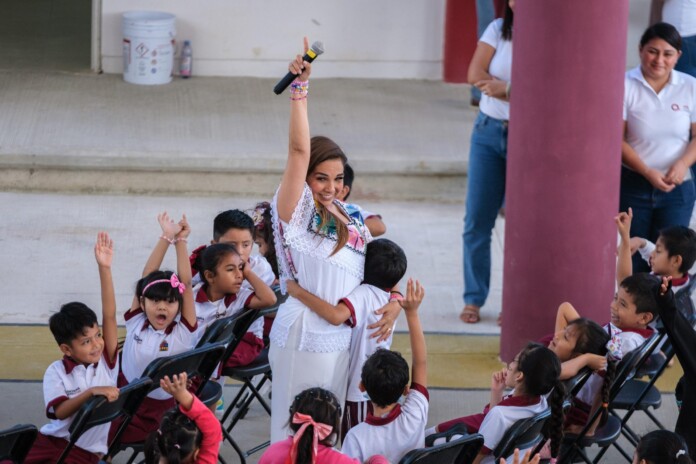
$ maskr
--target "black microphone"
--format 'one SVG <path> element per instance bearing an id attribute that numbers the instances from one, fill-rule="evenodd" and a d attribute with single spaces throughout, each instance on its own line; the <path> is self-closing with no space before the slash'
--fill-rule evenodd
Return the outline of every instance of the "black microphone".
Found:
<path id="1" fill-rule="evenodd" d="M 319 41 L 315 41 L 310 48 L 303 57 L 302 60 L 311 63 L 316 58 L 324 52 L 323 44 Z M 282 93 L 294 80 L 298 76 L 289 71 L 276 85 L 273 90 L 278 95 Z"/>

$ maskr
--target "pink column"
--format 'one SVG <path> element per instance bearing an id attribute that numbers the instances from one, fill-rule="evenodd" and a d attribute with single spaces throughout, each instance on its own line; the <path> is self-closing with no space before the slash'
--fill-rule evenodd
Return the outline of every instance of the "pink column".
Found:
<path id="1" fill-rule="evenodd" d="M 513 40 L 512 94 L 507 158 L 506 225 L 503 292 L 504 315 L 501 339 L 501 357 L 510 361 L 524 343 L 553 332 L 556 309 L 562 301 L 571 301 L 582 314 L 602 324 L 609 320 L 609 306 L 614 290 L 617 235 L 613 219 L 618 209 L 623 88 L 629 0 L 594 0 L 572 1 L 546 0 L 516 0 Z"/>
<path id="2" fill-rule="evenodd" d="M 468 67 L 477 44 L 477 21 L 475 4 L 474 0 L 467 1 L 455 0 L 447 0 L 446 6 L 443 51 L 443 81 L 450 83 L 466 83 Z"/>

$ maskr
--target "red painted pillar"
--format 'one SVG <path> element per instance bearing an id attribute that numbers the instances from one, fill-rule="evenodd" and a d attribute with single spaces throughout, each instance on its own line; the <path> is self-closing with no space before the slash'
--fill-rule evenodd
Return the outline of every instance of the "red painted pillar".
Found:
<path id="1" fill-rule="evenodd" d="M 477 20 L 475 4 L 475 0 L 447 0 L 445 16 L 445 31 L 443 57 L 443 81 L 450 83 L 466 83 L 468 67 L 477 44 Z"/>
<path id="2" fill-rule="evenodd" d="M 581 314 L 603 324 L 609 321 L 609 305 L 613 296 L 615 276 L 616 231 L 613 219 L 618 209 L 623 88 L 629 0 L 595 0 L 573 1 L 543 0 L 516 0 L 513 37 L 514 51 L 511 83 L 511 107 L 507 157 L 506 224 L 503 293 L 503 323 L 501 339 L 501 357 L 510 361 L 524 343 L 552 332 L 557 308 L 562 301 L 571 301 Z"/>

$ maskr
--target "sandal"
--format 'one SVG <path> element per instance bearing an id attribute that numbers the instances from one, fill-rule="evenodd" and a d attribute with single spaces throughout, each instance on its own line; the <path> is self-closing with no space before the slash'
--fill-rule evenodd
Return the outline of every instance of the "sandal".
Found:
<path id="1" fill-rule="evenodd" d="M 459 316 L 462 321 L 469 324 L 478 323 L 480 320 L 480 307 L 470 304 L 466 304 L 463 309 Z"/>

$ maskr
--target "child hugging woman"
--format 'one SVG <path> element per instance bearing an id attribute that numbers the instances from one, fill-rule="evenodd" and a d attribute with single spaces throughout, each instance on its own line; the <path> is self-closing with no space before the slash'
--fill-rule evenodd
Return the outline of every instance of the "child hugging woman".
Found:
<path id="1" fill-rule="evenodd" d="M 122 363 L 118 386 L 122 386 L 141 376 L 148 364 L 156 358 L 175 355 L 191 349 L 195 344 L 195 332 L 197 324 L 192 290 L 190 285 L 191 271 L 187 249 L 187 238 L 191 232 L 185 214 L 177 224 L 164 211 L 157 216 L 162 232 L 143 270 L 143 277 L 137 282 L 135 294 L 131 308 L 125 313 L 126 335 L 121 357 Z M 170 394 L 159 388 L 149 393 L 121 437 L 122 443 L 143 442 L 151 431 L 157 429 L 164 412 L 175 405 L 175 401 Z M 178 275 L 171 272 L 158 270 L 170 245 L 176 248 Z M 110 432 L 115 433 L 117 426 L 116 422 Z"/>

